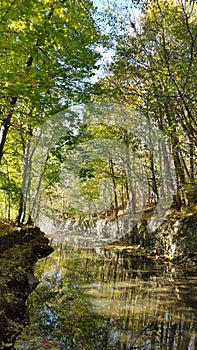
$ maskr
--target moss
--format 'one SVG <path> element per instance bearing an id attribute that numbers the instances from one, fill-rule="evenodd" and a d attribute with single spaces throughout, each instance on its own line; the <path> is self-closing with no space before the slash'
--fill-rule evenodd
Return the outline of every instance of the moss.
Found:
<path id="1" fill-rule="evenodd" d="M 29 275 L 33 276 L 33 270 L 34 264 L 37 260 L 50 254 L 53 250 L 49 244 L 49 240 L 45 236 L 37 227 L 16 228 L 13 223 L 2 221 L 0 223 L 0 288 L 1 292 L 0 299 L 0 324 L 0 347 L 2 342 L 9 342 L 14 343 L 16 336 L 20 333 L 22 326 L 28 321 L 28 313 L 26 307 L 26 301 L 27 297 L 32 290 L 32 285 L 30 285 L 28 278 Z"/>

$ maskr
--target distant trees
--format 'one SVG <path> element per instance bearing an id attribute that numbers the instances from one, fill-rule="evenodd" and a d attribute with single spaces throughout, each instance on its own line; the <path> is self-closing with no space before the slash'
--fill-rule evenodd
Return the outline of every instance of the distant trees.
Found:
<path id="1" fill-rule="evenodd" d="M 102 216 L 105 212 L 117 217 L 119 211 L 126 211 L 135 216 L 148 203 L 152 205 L 169 206 L 168 195 L 174 192 L 173 205 L 178 209 L 196 201 L 196 186 L 197 104 L 195 86 L 197 70 L 196 52 L 197 46 L 197 6 L 195 1 L 176 0 L 172 1 L 160 0 L 140 1 L 141 10 L 139 18 L 135 18 L 135 25 L 131 25 L 131 18 L 127 18 L 127 13 L 115 7 L 107 12 L 109 43 L 114 49 L 114 55 L 110 64 L 108 63 L 103 77 L 95 84 L 93 98 L 95 102 L 102 102 L 121 105 L 125 110 L 130 109 L 130 120 L 127 125 L 123 123 L 124 113 L 116 116 L 115 124 L 108 123 L 106 111 L 102 111 L 104 117 L 92 125 L 88 123 L 59 148 L 60 162 L 75 154 L 74 159 L 79 168 L 69 190 L 65 192 L 64 211 L 65 215 L 80 213 Z M 104 143 L 101 139 L 113 141 L 108 143 L 108 155 L 103 156 L 100 152 Z M 87 154 L 92 152 L 91 162 L 85 154 L 84 161 L 76 155 L 86 149 Z M 100 149 L 94 150 L 97 142 L 100 142 Z M 85 200 L 82 206 L 81 202 L 82 196 Z M 138 116 L 135 122 L 135 110 Z M 132 126 L 136 132 L 131 132 Z M 55 156 L 57 160 L 57 146 Z"/>
<path id="2" fill-rule="evenodd" d="M 98 84 L 97 92 L 103 91 L 103 98 L 121 102 L 125 105 L 133 107 L 149 120 L 151 124 L 156 126 L 170 145 L 175 167 L 177 191 L 175 198 L 176 204 L 178 208 L 196 199 L 196 187 L 197 163 L 196 159 L 197 137 L 197 101 L 196 97 L 197 65 L 197 6 L 196 1 L 175 0 L 171 1 L 161 0 L 142 1 L 141 14 L 135 26 L 121 37 L 117 44 L 116 53 L 112 63 L 108 70 L 109 74 Z M 148 166 L 151 180 L 148 184 L 158 200 L 160 181 L 156 173 L 157 164 L 150 151 L 149 158 L 146 162 Z M 128 27 L 130 26 L 128 19 Z"/>

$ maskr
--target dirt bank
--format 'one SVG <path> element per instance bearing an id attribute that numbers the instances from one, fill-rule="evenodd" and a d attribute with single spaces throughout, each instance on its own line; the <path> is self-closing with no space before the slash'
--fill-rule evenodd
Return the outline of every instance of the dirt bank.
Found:
<path id="1" fill-rule="evenodd" d="M 36 227 L 27 227 L 19 228 L 9 223 L 4 222 L 0 222 L 0 349 L 13 349 L 13 345 L 16 337 L 20 332 L 22 328 L 28 321 L 28 312 L 26 306 L 26 300 L 31 291 L 37 286 L 38 282 L 34 275 L 33 269 L 34 265 L 37 260 L 50 254 L 53 250 L 49 243 L 49 241 L 42 231 Z"/>

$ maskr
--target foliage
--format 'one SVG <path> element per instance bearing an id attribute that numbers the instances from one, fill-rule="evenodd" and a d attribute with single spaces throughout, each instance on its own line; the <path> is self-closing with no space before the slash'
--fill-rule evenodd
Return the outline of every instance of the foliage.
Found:
<path id="1" fill-rule="evenodd" d="M 23 1 L 18 2 L 8 1 L 1 1 L 1 14 L 0 29 L 1 33 L 0 44 L 1 48 L 0 61 L 1 96 L 0 105 L 1 136 L 0 141 L 0 158 L 2 170 L 5 174 L 8 170 L 10 181 L 17 181 L 17 186 L 21 186 L 24 169 L 22 170 L 26 145 L 34 133 L 35 128 L 39 126 L 56 111 L 75 102 L 85 101 L 89 98 L 88 93 L 90 86 L 88 78 L 92 76 L 99 54 L 95 49 L 101 38 L 99 31 L 93 19 L 94 10 L 90 1 L 42 1 L 37 0 L 33 2 Z M 1 196 L 2 202 L 4 194 L 9 196 L 5 187 Z M 15 192 L 10 188 L 13 198 Z"/>
<path id="2" fill-rule="evenodd" d="M 135 181 L 136 176 L 143 180 L 143 176 L 147 178 L 146 184 L 149 200 L 154 196 L 154 205 L 166 192 L 165 176 L 161 174 L 164 167 L 168 168 L 167 182 L 172 180 L 174 169 L 177 192 L 175 198 L 175 205 L 179 209 L 193 200 L 196 187 L 196 160 L 195 156 L 197 144 L 196 103 L 196 81 L 197 9 L 195 1 L 175 0 L 171 1 L 161 0 L 136 1 L 126 4 L 116 2 L 112 3 L 102 12 L 96 11 L 89 0 L 82 2 L 77 0 L 64 2 L 58 0 L 54 2 L 46 1 L 26 2 L 1 2 L 2 20 L 0 26 L 2 34 L 0 39 L 1 49 L 1 59 L 0 77 L 2 82 L 0 115 L 1 125 L 0 152 L 1 169 L 0 184 L 1 212 L 9 218 L 14 216 L 18 207 L 17 222 L 23 222 L 28 213 L 22 193 L 32 158 L 29 146 L 32 137 L 39 132 L 41 125 L 55 113 L 74 104 L 88 101 L 117 103 L 137 111 L 142 118 L 147 118 L 151 126 L 157 129 L 169 145 L 173 163 L 163 164 L 148 145 L 143 145 L 137 137 L 121 126 L 107 125 L 106 121 L 80 126 L 73 115 L 73 123 L 59 139 L 48 156 L 44 175 L 44 188 L 51 207 L 66 216 L 73 212 L 89 212 L 94 213 L 111 208 L 115 217 L 119 209 L 132 208 L 133 213 L 137 210 L 136 199 L 146 202 L 142 189 Z M 65 163 L 69 163 L 70 174 L 67 170 L 68 181 L 73 184 L 66 201 L 62 188 L 62 180 L 61 176 Z M 111 57 L 106 64 L 106 69 L 103 73 L 103 59 L 98 63 L 99 51 L 105 53 L 105 44 Z M 92 88 L 90 79 L 100 63 L 102 74 Z M 114 146 L 116 142 L 130 150 L 134 157 L 125 156 Z M 109 148 L 108 156 L 103 156 L 99 143 L 102 138 L 110 141 L 102 147 Z M 80 210 L 81 202 L 76 203 L 76 197 L 84 197 L 85 209 Z M 103 193 L 105 186 L 108 199 L 106 205 Z M 91 151 L 95 155 L 94 159 L 89 159 Z M 145 175 L 140 172 L 143 166 Z M 99 26 L 103 29 L 102 35 Z"/>
<path id="3" fill-rule="evenodd" d="M 101 186 L 106 180 L 110 180 L 111 187 L 108 193 L 109 201 L 104 210 L 112 206 L 115 216 L 119 209 L 131 208 L 132 212 L 140 209 L 137 204 L 137 197 L 142 202 L 158 203 L 159 199 L 167 195 L 169 182 L 177 188 L 174 198 L 174 205 L 179 209 L 194 200 L 196 188 L 196 160 L 195 156 L 197 139 L 195 83 L 196 79 L 196 41 L 197 9 L 194 1 L 174 1 L 170 2 L 162 0 L 141 2 L 141 12 L 138 18 L 134 18 L 134 22 L 131 21 L 128 5 L 111 4 L 105 13 L 110 43 L 114 50 L 112 63 L 106 65 L 105 75 L 95 84 L 93 98 L 97 101 L 111 102 L 118 103 L 137 111 L 142 118 L 146 118 L 151 128 L 156 128 L 165 141 L 170 146 L 168 151 L 163 144 L 157 144 L 158 150 L 154 152 L 150 145 L 143 145 L 139 138 L 120 126 L 110 126 L 103 123 L 86 126 L 55 150 L 61 155 L 61 162 L 73 155 L 75 161 L 73 167 L 77 181 L 72 180 L 75 196 L 83 197 L 88 201 L 85 210 L 94 214 L 99 212 L 98 199 L 100 193 L 104 204 L 106 199 L 102 194 Z M 119 159 L 111 149 L 109 145 L 109 155 L 107 160 L 99 156 L 100 148 L 95 153 L 94 160 L 88 160 L 88 151 L 94 153 L 92 146 L 99 142 L 102 138 L 119 142 L 122 146 L 126 146 L 130 152 L 134 154 L 134 160 L 118 153 Z M 146 176 L 145 186 L 148 199 L 142 194 L 143 190 L 136 181 L 136 177 L 143 179 Z M 80 150 L 85 149 L 84 157 L 86 161 L 79 161 L 77 154 Z M 73 198 L 68 195 L 67 200 L 72 202 L 73 210 L 77 208 Z M 161 157 L 162 153 L 170 158 L 162 164 Z M 140 167 L 144 167 L 144 175 L 139 171 Z M 90 201 L 94 204 L 91 210 Z M 81 208 L 81 202 L 77 210 Z"/>
<path id="4" fill-rule="evenodd" d="M 196 161 L 195 157 L 197 134 L 196 114 L 197 110 L 195 84 L 196 78 L 197 22 L 197 7 L 195 1 L 177 1 L 152 0 L 143 2 L 140 18 L 134 23 L 130 23 L 122 36 L 118 39 L 116 54 L 106 76 L 98 82 L 95 92 L 105 100 L 119 101 L 136 109 L 149 120 L 151 124 L 156 126 L 170 145 L 175 167 L 177 191 L 176 204 L 178 208 L 187 204 L 189 199 L 186 195 L 184 189 L 185 184 L 196 187 Z M 153 184 L 148 183 L 157 194 L 158 180 Z M 154 178 L 153 168 L 149 160 L 150 177 Z M 157 161 L 153 160 L 154 166 L 157 167 Z"/>

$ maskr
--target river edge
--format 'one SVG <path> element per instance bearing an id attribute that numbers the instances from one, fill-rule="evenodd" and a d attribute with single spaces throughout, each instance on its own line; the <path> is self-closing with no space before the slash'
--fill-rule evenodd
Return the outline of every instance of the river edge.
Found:
<path id="1" fill-rule="evenodd" d="M 28 295 L 35 289 L 39 282 L 34 275 L 34 264 L 40 259 L 49 255 L 53 250 L 48 239 L 42 231 L 37 227 L 16 227 L 12 222 L 1 221 L 0 224 L 0 304 L 0 349 L 14 349 L 14 345 L 16 338 L 20 333 L 23 328 L 29 321 L 29 317 L 26 302 Z"/>
<path id="2" fill-rule="evenodd" d="M 29 320 L 28 311 L 26 305 L 26 301 L 29 294 L 35 289 L 39 282 L 34 275 L 34 265 L 38 259 L 48 256 L 53 250 L 47 237 L 38 227 L 18 227 L 8 222 L 0 222 L 0 285 L 1 294 L 0 297 L 1 308 L 0 313 L 0 349 L 12 349 L 16 338 Z M 127 253 L 131 255 L 143 256 L 149 259 L 154 259 L 160 264 L 168 264 L 176 266 L 182 266 L 186 273 L 195 273 L 197 264 L 197 242 L 196 238 L 197 230 L 197 211 L 176 213 L 171 211 L 160 226 L 152 233 L 150 229 L 150 218 L 144 218 L 136 222 L 132 229 L 127 231 L 126 235 L 110 244 L 102 245 L 105 250 L 113 250 Z M 88 236 L 95 231 L 96 227 L 95 222 L 93 226 L 88 225 Z M 87 221 L 85 227 L 81 224 L 77 226 L 82 232 L 87 230 Z M 114 221 L 106 220 L 104 228 L 108 227 Z M 75 223 L 75 229 L 77 228 Z"/>
<path id="3" fill-rule="evenodd" d="M 193 207 L 190 211 L 186 209 L 178 212 L 174 210 L 170 210 L 159 226 L 157 220 L 153 221 L 152 217 L 143 219 L 137 222 L 135 226 L 128 232 L 122 242 L 126 241 L 134 247 L 137 254 L 146 256 L 146 258 L 154 259 L 155 260 L 162 264 L 167 263 L 177 266 L 178 265 L 185 268 L 185 272 L 191 272 L 193 273 L 197 271 L 197 208 Z M 156 225 L 157 229 L 154 229 L 154 225 Z"/>
<path id="4" fill-rule="evenodd" d="M 56 245 L 60 242 L 66 245 L 81 248 L 93 248 L 96 246 L 101 246 L 105 249 L 110 250 L 124 250 L 133 255 L 143 256 L 146 258 L 154 259 L 159 263 L 181 264 L 188 270 L 196 270 L 197 262 L 197 206 L 194 205 L 178 211 L 174 209 L 170 209 L 165 216 L 157 217 L 152 209 L 143 212 L 140 218 L 131 217 L 126 213 L 117 217 L 117 219 L 110 217 L 100 219 L 90 218 L 87 217 L 82 220 L 75 218 L 64 220 L 60 218 L 50 219 L 46 220 L 46 216 L 39 221 L 39 226 Z"/>

